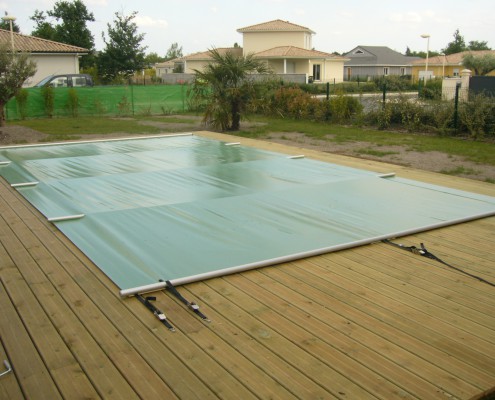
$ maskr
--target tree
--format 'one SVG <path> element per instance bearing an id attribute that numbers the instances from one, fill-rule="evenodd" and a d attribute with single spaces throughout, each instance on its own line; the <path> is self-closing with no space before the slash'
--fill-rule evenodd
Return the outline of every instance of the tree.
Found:
<path id="1" fill-rule="evenodd" d="M 467 45 L 466 47 L 465 41 L 462 35 L 461 36 L 458 28 L 454 33 L 453 36 L 454 36 L 454 40 L 453 41 L 448 43 L 446 48 L 441 51 L 446 55 L 458 53 L 467 50 Z"/>
<path id="2" fill-rule="evenodd" d="M 176 43 L 172 43 L 165 56 L 165 60 L 167 61 L 178 58 L 183 57 L 182 46 L 179 47 L 178 43 L 174 42 Z"/>
<path id="3" fill-rule="evenodd" d="M 29 60 L 28 55 L 19 53 L 12 53 L 12 51 L 7 43 L 0 45 L 0 126 L 5 126 L 5 119 L 4 108 L 7 102 L 18 93 L 21 88 L 24 81 L 35 74 L 36 70 L 36 65 L 33 61 Z"/>
<path id="4" fill-rule="evenodd" d="M 411 51 L 409 47 L 406 48 L 405 56 L 415 57 L 426 58 L 426 51 Z M 434 57 L 440 55 L 440 53 L 435 51 L 430 50 L 428 53 L 429 58 L 430 57 Z"/>
<path id="5" fill-rule="evenodd" d="M 494 70 L 495 68 L 495 55 L 489 53 L 482 55 L 476 55 L 469 53 L 463 56 L 463 65 L 464 67 L 473 71 L 475 75 L 484 75 Z"/>
<path id="6" fill-rule="evenodd" d="M 53 25 L 47 21 L 47 17 L 44 12 L 36 9 L 30 19 L 35 22 L 36 25 L 34 30 L 31 33 L 31 35 L 37 37 L 49 40 L 55 40 L 55 29 Z"/>
<path id="7" fill-rule="evenodd" d="M 486 50 L 491 50 L 491 49 L 488 45 L 487 41 L 470 41 L 468 45 L 468 49 L 473 51 Z"/>
<path id="8" fill-rule="evenodd" d="M 151 52 L 145 56 L 144 63 L 145 61 L 146 66 L 150 67 L 155 64 L 158 63 L 163 62 L 165 61 L 165 57 L 163 57 L 159 56 L 156 52 Z"/>
<path id="9" fill-rule="evenodd" d="M 145 52 L 146 46 L 141 45 L 144 38 L 144 34 L 139 34 L 137 25 L 133 20 L 136 16 L 138 12 L 134 12 L 127 16 L 122 13 L 116 12 L 112 27 L 108 22 L 108 39 L 102 34 L 103 40 L 106 46 L 98 58 L 98 66 L 99 72 L 104 81 L 112 81 L 119 77 L 124 78 L 129 78 L 137 71 L 145 68 Z"/>
<path id="10" fill-rule="evenodd" d="M 235 131 L 239 130 L 241 117 L 247 110 L 250 103 L 255 97 L 256 92 L 253 80 L 248 75 L 252 73 L 265 74 L 270 72 L 268 65 L 250 54 L 246 56 L 239 55 L 230 50 L 222 54 L 216 49 L 211 50 L 212 61 L 201 71 L 195 69 L 196 77 L 193 87 L 193 98 L 206 101 L 206 107 L 203 121 L 223 131 L 228 130 Z"/>
<path id="11" fill-rule="evenodd" d="M 89 12 L 84 3 L 80 0 L 75 0 L 71 2 L 67 1 L 60 1 L 55 3 L 53 10 L 48 10 L 46 16 L 43 11 L 35 10 L 34 15 L 30 18 L 37 24 L 32 34 L 34 36 L 63 43 L 88 49 L 92 52 L 94 51 L 94 38 L 87 26 L 87 22 L 94 22 L 95 20 L 93 13 Z M 92 57 L 85 57 L 81 59 L 81 67 L 85 67 L 93 64 Z M 52 23 L 48 21 L 48 17 L 54 19 L 57 23 Z"/>
<path id="12" fill-rule="evenodd" d="M 61 23 L 55 26 L 55 36 L 57 41 L 68 44 L 81 47 L 92 50 L 94 47 L 94 38 L 87 26 L 87 22 L 95 22 L 94 14 L 89 11 L 81 0 L 74 0 L 73 2 L 65 1 L 56 2 L 53 10 L 47 12 L 49 16 L 56 19 L 57 22 L 61 21 Z"/>

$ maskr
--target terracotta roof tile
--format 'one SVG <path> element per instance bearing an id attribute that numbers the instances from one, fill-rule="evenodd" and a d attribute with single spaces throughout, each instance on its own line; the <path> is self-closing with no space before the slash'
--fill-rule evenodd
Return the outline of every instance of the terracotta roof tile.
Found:
<path id="1" fill-rule="evenodd" d="M 238 29 L 237 28 L 237 32 L 241 33 L 250 32 L 259 32 L 278 31 L 285 32 L 289 31 L 308 32 L 314 34 L 315 32 L 306 27 L 278 19 L 275 20 L 246 27 Z"/>
<path id="2" fill-rule="evenodd" d="M 345 58 L 337 55 L 316 50 L 309 50 L 294 46 L 281 46 L 277 47 L 256 53 L 255 56 L 261 58 L 278 58 L 282 57 L 303 58 L 321 58 L 345 60 Z"/>
<path id="3" fill-rule="evenodd" d="M 208 51 L 199 52 L 190 54 L 183 57 L 179 60 L 209 60 L 212 58 L 211 55 L 211 50 L 206 50 Z M 216 49 L 219 53 L 223 55 L 230 51 L 237 55 L 242 55 L 242 48 L 240 47 L 237 47 L 233 48 L 216 48 Z"/>
<path id="4" fill-rule="evenodd" d="M 14 47 L 16 51 L 31 53 L 87 53 L 90 51 L 84 48 L 48 40 L 13 32 L 14 40 Z M 11 31 L 0 29 L 0 43 L 8 43 L 10 46 L 11 40 Z"/>

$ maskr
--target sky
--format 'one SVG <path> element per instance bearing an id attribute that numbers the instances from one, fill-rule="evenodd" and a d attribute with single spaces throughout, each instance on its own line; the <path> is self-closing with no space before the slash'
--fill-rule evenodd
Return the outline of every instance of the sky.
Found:
<path id="1" fill-rule="evenodd" d="M 138 32 L 146 34 L 142 45 L 147 46 L 146 53 L 154 52 L 161 56 L 165 55 L 171 44 L 176 43 L 181 46 L 184 55 L 219 47 L 230 47 L 237 43 L 242 46 L 242 36 L 237 29 L 276 19 L 280 19 L 304 26 L 316 32 L 313 38 L 313 47 L 319 51 L 345 53 L 359 45 L 370 46 L 386 46 L 403 54 L 408 47 L 413 51 L 426 51 L 428 40 L 421 38 L 422 34 L 429 34 L 429 50 L 440 51 L 454 39 L 454 33 L 458 28 L 465 41 L 487 41 L 489 47 L 495 49 L 495 8 L 493 0 L 473 0 L 469 2 L 457 0 L 416 0 L 412 1 L 390 0 L 373 1 L 365 0 L 348 0 L 344 1 L 322 0 L 303 1 L 288 0 L 124 0 L 82 0 L 88 10 L 94 14 L 96 21 L 87 24 L 94 36 L 96 48 L 101 51 L 104 47 L 102 33 L 107 33 L 107 23 L 113 24 L 116 11 L 129 16 L 134 10 L 138 13 L 134 21 L 138 26 Z M 35 26 L 30 19 L 36 9 L 42 11 L 52 10 L 57 0 L 0 0 L 0 13 L 13 15 L 23 34 L 30 34 Z"/>

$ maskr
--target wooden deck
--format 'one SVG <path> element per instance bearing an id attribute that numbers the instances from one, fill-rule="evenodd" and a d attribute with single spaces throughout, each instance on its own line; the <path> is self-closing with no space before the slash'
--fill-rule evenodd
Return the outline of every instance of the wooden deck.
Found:
<path id="1" fill-rule="evenodd" d="M 166 313 L 178 331 L 171 333 L 135 298 L 121 299 L 116 286 L 71 243 L 4 181 L 0 179 L 0 360 L 9 359 L 14 371 L 0 379 L 0 399 L 295 399 L 468 399 L 495 386 L 495 288 L 452 270 L 432 260 L 380 243 L 187 285 L 179 288 L 186 298 L 197 301 L 212 323 L 204 323 L 168 293 L 158 292 L 156 305 Z M 399 239 L 401 243 L 417 246 L 422 241 L 430 251 L 446 261 L 495 283 L 495 216 Z M 242 138 L 241 143 L 292 154 L 301 154 L 341 164 L 384 172 L 394 171 L 400 176 L 495 196 L 495 185 L 367 161 L 297 149 Z M 206 136 L 225 139 L 221 134 L 201 133 Z"/>

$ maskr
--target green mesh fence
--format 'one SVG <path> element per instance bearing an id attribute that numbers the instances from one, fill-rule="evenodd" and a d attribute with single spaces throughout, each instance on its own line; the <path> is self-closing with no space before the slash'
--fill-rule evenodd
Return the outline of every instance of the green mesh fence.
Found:
<path id="1" fill-rule="evenodd" d="M 15 97 L 6 104 L 6 118 L 11 121 L 26 118 L 38 118 L 47 117 L 51 114 L 55 117 L 78 116 L 111 116 L 118 115 L 122 116 L 158 114 L 166 114 L 172 112 L 182 112 L 187 110 L 188 85 L 156 85 L 152 86 L 104 86 L 73 88 L 53 88 L 54 97 L 53 110 L 48 110 L 42 88 L 27 88 L 27 97 L 24 108 Z"/>

